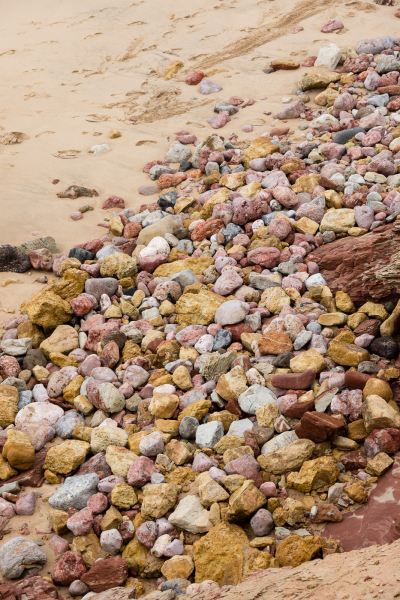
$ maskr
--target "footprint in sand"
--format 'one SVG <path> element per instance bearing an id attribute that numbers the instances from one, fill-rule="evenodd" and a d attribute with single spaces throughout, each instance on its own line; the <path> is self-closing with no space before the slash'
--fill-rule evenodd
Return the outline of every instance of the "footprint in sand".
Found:
<path id="1" fill-rule="evenodd" d="M 136 143 L 136 146 L 139 146 L 152 144 L 156 144 L 158 142 L 151 140 L 141 140 Z"/>
<path id="2" fill-rule="evenodd" d="M 45 131 L 40 133 L 36 135 L 35 134 L 35 138 L 38 138 L 44 135 L 50 134 L 54 134 L 56 132 L 52 131 Z"/>
<path id="3" fill-rule="evenodd" d="M 86 121 L 92 122 L 96 122 L 107 121 L 111 118 L 107 115 L 91 114 L 86 117 Z"/>

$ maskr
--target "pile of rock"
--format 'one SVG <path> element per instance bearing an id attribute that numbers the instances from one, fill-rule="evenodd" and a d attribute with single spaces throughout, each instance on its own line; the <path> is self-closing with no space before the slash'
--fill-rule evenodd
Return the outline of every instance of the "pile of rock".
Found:
<path id="1" fill-rule="evenodd" d="M 29 251 L 6 249 L 15 259 L 59 276 L 21 306 L 21 316 L 11 316 L 0 328 L 0 479 L 0 530 L 5 534 L 14 514 L 32 515 L 37 497 L 34 491 L 24 492 L 19 485 L 41 486 L 43 479 L 58 487 L 49 501 L 48 521 L 55 534 L 48 543 L 59 557 L 51 573 L 52 583 L 68 587 L 71 595 L 96 594 L 124 599 L 144 592 L 143 580 L 156 579 L 159 590 L 146 597 L 169 599 L 239 582 L 246 574 L 271 567 L 296 566 L 310 559 L 341 551 L 340 543 L 320 537 L 321 523 L 342 521 L 342 512 L 366 502 L 374 482 L 394 463 L 391 457 L 400 447 L 398 332 L 400 324 L 400 303 L 353 302 L 350 294 L 331 290 L 310 253 L 341 236 L 358 236 L 396 219 L 400 209 L 400 140 L 398 100 L 386 96 L 397 91 L 400 67 L 395 39 L 387 36 L 381 40 L 359 42 L 356 56 L 343 64 L 344 74 L 306 74 L 301 89 L 325 85 L 329 110 L 312 121 L 312 139 L 290 151 L 287 139 L 260 137 L 248 146 L 213 135 L 197 145 L 194 156 L 186 144 L 195 143 L 192 135 L 181 131 L 165 158 L 144 167 L 162 191 L 157 203 L 142 206 L 138 215 L 126 207 L 108 221 L 112 238 L 95 239 L 71 249 L 68 257 L 43 247 Z M 44 551 L 32 541 L 19 536 L 5 543 L 0 551 L 0 570 L 6 579 L 20 578 L 27 569 L 31 576 L 4 591 L 4 595 L 28 594 L 35 585 L 50 586 L 45 593 L 56 598 L 54 584 L 34 575 L 47 560 Z M 125 206 L 117 197 L 108 206 Z M 62 535 L 73 532 L 71 545 Z M 60 443 L 46 446 L 56 437 Z"/>

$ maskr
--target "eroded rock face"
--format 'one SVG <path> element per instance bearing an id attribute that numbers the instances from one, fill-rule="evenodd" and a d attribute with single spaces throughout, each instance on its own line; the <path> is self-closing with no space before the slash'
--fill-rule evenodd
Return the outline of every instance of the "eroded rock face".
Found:
<path id="1" fill-rule="evenodd" d="M 324 278 L 333 293 L 340 291 L 348 293 L 355 304 L 363 303 L 369 300 L 382 303 L 398 299 L 400 292 L 400 260 L 399 247 L 400 233 L 396 232 L 395 225 L 389 224 L 378 228 L 371 232 L 358 238 L 346 237 L 325 245 L 321 246 L 308 255 L 308 259 L 317 263 Z"/>

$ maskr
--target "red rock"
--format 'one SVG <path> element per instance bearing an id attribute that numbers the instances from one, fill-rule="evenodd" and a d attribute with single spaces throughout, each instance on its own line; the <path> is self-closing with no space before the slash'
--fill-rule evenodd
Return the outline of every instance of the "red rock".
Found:
<path id="1" fill-rule="evenodd" d="M 151 475 L 159 472 L 155 466 L 152 460 L 145 456 L 141 456 L 130 466 L 127 476 L 127 480 L 128 484 L 134 487 L 140 488 L 151 480 Z"/>
<path id="2" fill-rule="evenodd" d="M 310 518 L 312 523 L 335 522 L 342 522 L 343 518 L 342 514 L 337 506 L 333 504 L 328 504 L 318 503 L 313 506 L 313 512 Z M 316 509 L 316 515 L 315 511 Z"/>
<path id="3" fill-rule="evenodd" d="M 313 67 L 316 60 L 317 60 L 317 56 L 309 56 L 311 57 L 307 57 L 302 63 L 301 66 L 308 67 Z"/>
<path id="4" fill-rule="evenodd" d="M 140 263 L 140 269 L 149 273 L 153 273 L 156 268 L 160 265 L 168 262 L 168 254 L 157 254 L 155 255 L 148 256 L 141 258 Z"/>
<path id="5" fill-rule="evenodd" d="M 90 508 L 85 508 L 75 513 L 68 519 L 67 524 L 68 529 L 72 531 L 75 536 L 87 535 L 92 527 L 93 523 L 94 516 Z"/>
<path id="6" fill-rule="evenodd" d="M 285 410 L 285 416 L 289 418 L 301 419 L 305 413 L 309 412 L 314 410 L 314 400 L 309 400 L 311 401 L 297 403 L 293 404 Z"/>
<path id="7" fill-rule="evenodd" d="M 381 452 L 385 452 L 387 454 L 393 454 L 400 449 L 400 431 L 392 428 L 385 429 L 376 429 L 371 432 L 364 442 L 364 448 L 368 458 L 372 458 Z"/>
<path id="8" fill-rule="evenodd" d="M 225 227 L 223 221 L 219 219 L 212 220 L 202 223 L 198 224 L 193 230 L 191 236 L 192 241 L 201 241 L 212 236 Z"/>
<path id="9" fill-rule="evenodd" d="M 254 457 L 250 454 L 245 454 L 245 455 L 226 464 L 224 468 L 225 472 L 229 475 L 234 474 L 239 474 L 258 483 L 258 488 L 262 481 L 262 477 L 260 477 L 260 466 Z"/>
<path id="10" fill-rule="evenodd" d="M 90 473 L 96 473 L 100 479 L 111 476 L 112 474 L 111 468 L 110 468 L 105 459 L 105 452 L 100 452 L 81 465 L 76 475 L 82 475 Z"/>
<path id="11" fill-rule="evenodd" d="M 159 165 L 166 166 L 170 166 L 166 162 L 158 160 L 153 160 L 145 165 L 143 168 L 143 173 L 149 173 L 150 169 L 154 166 Z M 142 211 L 141 207 L 140 209 L 140 213 Z"/>
<path id="12" fill-rule="evenodd" d="M 37 494 L 32 491 L 20 494 L 16 502 L 15 507 L 15 512 L 19 515 L 33 515 L 34 513 L 35 504 L 37 499 Z"/>
<path id="13" fill-rule="evenodd" d="M 364 469 L 367 465 L 367 457 L 365 453 L 361 450 L 357 450 L 352 452 L 351 452 L 342 456 L 340 460 L 347 470 L 351 470 Z M 372 432 L 369 437 L 374 433 Z"/>
<path id="14" fill-rule="evenodd" d="M 107 367 L 111 369 L 118 363 L 119 359 L 119 349 L 117 345 L 113 340 L 105 345 L 102 352 L 100 356 L 101 366 Z"/>
<path id="15" fill-rule="evenodd" d="M 155 522 L 151 521 L 146 522 L 141 524 L 136 531 L 136 536 L 141 544 L 149 548 L 152 548 L 157 538 L 157 526 Z"/>
<path id="16" fill-rule="evenodd" d="M 379 87 L 378 87 L 377 91 L 382 94 L 386 93 L 390 95 L 391 96 L 399 95 L 400 93 L 400 85 L 398 84 L 396 85 L 390 85 Z"/>
<path id="17" fill-rule="evenodd" d="M 17 377 L 21 371 L 20 365 L 15 357 L 5 355 L 0 357 L 0 374 L 3 380 L 9 377 Z"/>
<path id="18" fill-rule="evenodd" d="M 104 244 L 102 240 L 100 239 L 94 239 L 87 242 L 81 244 L 76 247 L 78 247 L 93 253 L 94 254 L 96 254 L 99 250 L 103 248 Z"/>
<path id="19" fill-rule="evenodd" d="M 300 423 L 295 428 L 295 432 L 300 439 L 309 439 L 317 444 L 334 438 L 343 427 L 343 422 L 324 413 L 310 412 L 306 412 L 301 419 Z"/>
<path id="20" fill-rule="evenodd" d="M 82 316 L 90 312 L 94 306 L 94 302 L 86 295 L 81 294 L 70 301 L 70 305 L 75 315 Z"/>
<path id="21" fill-rule="evenodd" d="M 27 600 L 62 600 L 62 598 L 54 584 L 47 581 L 40 576 L 33 574 L 29 574 L 15 584 L 17 598 Z M 1 598 L 1 591 L 0 596 Z"/>
<path id="22" fill-rule="evenodd" d="M 247 256 L 251 264 L 259 265 L 265 268 L 270 269 L 278 265 L 280 258 L 280 252 L 277 248 L 273 247 L 261 247 L 250 251 Z"/>
<path id="23" fill-rule="evenodd" d="M 230 413 L 235 415 L 239 417 L 240 419 L 242 416 L 242 412 L 239 405 L 237 400 L 233 398 L 231 398 L 227 403 L 225 407 L 225 410 L 229 411 Z"/>
<path id="24" fill-rule="evenodd" d="M 243 355 L 241 355 L 236 358 L 231 365 L 231 369 L 235 367 L 236 366 L 241 366 L 243 369 L 245 373 L 251 368 L 251 364 L 250 360 L 247 356 Z M 239 326 L 226 326 L 225 328 L 230 330 L 232 334 L 233 335 L 237 336 L 236 329 Z M 238 330 L 240 331 L 240 336 L 244 331 L 242 330 Z M 235 334 L 232 333 L 232 328 L 235 332 Z M 250 333 L 249 331 L 245 331 L 245 333 Z"/>
<path id="25" fill-rule="evenodd" d="M 357 238 L 349 236 L 321 246 L 308 255 L 307 261 L 317 262 L 321 273 L 334 295 L 339 290 L 349 294 L 354 303 L 360 305 L 370 300 L 376 302 L 384 303 L 392 300 L 397 302 L 400 292 L 400 281 L 395 277 L 386 276 L 388 269 L 396 269 L 388 264 L 382 264 L 382 256 L 392 257 L 398 250 L 398 234 L 393 231 L 393 224 L 388 224 L 375 230 L 367 235 Z"/>
<path id="26" fill-rule="evenodd" d="M 112 331 L 119 331 L 119 323 L 115 320 L 109 320 L 108 322 L 98 326 L 93 327 L 89 330 L 88 334 L 88 338 L 85 345 L 85 348 L 94 352 L 97 352 L 98 345 L 103 339 L 106 334 Z"/>
<path id="27" fill-rule="evenodd" d="M 271 382 L 273 386 L 282 389 L 307 390 L 310 386 L 314 380 L 316 376 L 315 370 L 311 369 L 306 369 L 303 373 L 299 374 L 295 373 L 281 374 L 273 375 Z"/>
<path id="28" fill-rule="evenodd" d="M 41 248 L 43 249 L 35 250 L 29 252 L 29 258 L 34 269 L 39 269 L 47 271 L 52 271 L 53 259 L 51 252 L 46 248 Z"/>
<path id="29" fill-rule="evenodd" d="M 90 590 L 97 593 L 102 592 L 108 589 L 122 586 L 128 575 L 128 566 L 125 560 L 119 556 L 104 559 L 97 562 L 90 568 L 90 570 L 80 577 L 82 582 L 89 586 Z"/>
<path id="30" fill-rule="evenodd" d="M 353 389 L 363 390 L 367 382 L 374 375 L 370 375 L 362 373 L 350 371 L 345 372 L 345 385 Z"/>
<path id="31" fill-rule="evenodd" d="M 169 174 L 165 173 L 161 175 L 157 182 L 160 189 L 164 189 L 175 186 L 179 185 L 183 181 L 187 179 L 187 174 L 185 173 L 179 172 L 174 174 Z"/>
<path id="32" fill-rule="evenodd" d="M 344 26 L 342 22 L 337 20 L 331 19 L 322 27 L 321 32 L 326 33 L 331 33 L 333 32 L 344 28 Z"/>
<path id="33" fill-rule="evenodd" d="M 51 578 L 56 585 L 69 586 L 74 581 L 80 579 L 87 572 L 81 553 L 76 551 L 68 551 L 56 562 L 51 573 Z"/>
<path id="34" fill-rule="evenodd" d="M 122 198 L 115 196 L 111 196 L 106 200 L 104 201 L 101 207 L 103 209 L 116 208 L 120 208 L 124 209 L 125 207 L 125 202 Z"/>
<path id="35" fill-rule="evenodd" d="M 221 111 L 220 113 L 211 117 L 207 119 L 207 121 L 212 128 L 217 129 L 224 127 L 231 119 L 228 111 Z"/>
<path id="36" fill-rule="evenodd" d="M 197 71 L 190 73 L 186 78 L 185 82 L 189 85 L 196 85 L 200 83 L 204 77 L 204 73 L 201 71 Z"/>
<path id="37" fill-rule="evenodd" d="M 49 542 L 49 546 L 53 551 L 56 556 L 63 554 L 69 550 L 69 544 L 67 540 L 58 535 L 54 535 L 50 540 Z"/>
<path id="38" fill-rule="evenodd" d="M 260 218 L 265 214 L 271 212 L 268 201 L 259 197 L 255 198 L 236 198 L 233 203 L 234 209 L 233 222 L 238 225 L 242 225 Z"/>
<path id="39" fill-rule="evenodd" d="M 249 446 L 253 450 L 255 459 L 260 453 L 260 449 L 256 439 L 255 433 L 250 430 L 246 430 L 244 433 L 244 441 L 246 446 Z"/>
<path id="40" fill-rule="evenodd" d="M 253 331 L 250 326 L 244 323 L 239 323 L 237 324 L 224 326 L 224 330 L 225 329 L 231 332 L 232 338 L 231 342 L 236 343 L 240 343 L 241 341 L 241 337 L 242 333 L 253 333 Z"/>
<path id="41" fill-rule="evenodd" d="M 123 236 L 126 238 L 136 238 L 139 234 L 142 229 L 142 225 L 140 223 L 136 222 L 132 221 L 134 222 L 128 222 L 124 229 Z"/>

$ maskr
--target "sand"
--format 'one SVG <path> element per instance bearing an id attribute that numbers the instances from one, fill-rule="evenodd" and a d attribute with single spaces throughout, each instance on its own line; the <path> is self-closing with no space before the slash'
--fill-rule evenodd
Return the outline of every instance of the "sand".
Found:
<path id="1" fill-rule="evenodd" d="M 67 253 L 76 244 L 106 235 L 107 230 L 97 226 L 111 211 L 101 210 L 101 203 L 111 195 L 123 197 L 128 208 L 138 209 L 142 203 L 155 201 L 158 196 L 140 196 L 137 189 L 152 182 L 142 171 L 145 162 L 163 158 L 176 132 L 184 129 L 201 139 L 213 132 L 205 120 L 212 115 L 214 104 L 235 94 L 246 100 L 253 98 L 257 103 L 240 111 L 219 133 L 227 138 L 234 131 L 241 139 L 254 139 L 277 123 L 263 112 L 280 109 L 282 97 L 289 95 L 306 68 L 267 75 L 261 71 L 275 58 L 292 58 L 301 61 L 332 41 L 342 47 L 355 46 L 359 39 L 396 33 L 395 7 L 378 6 L 369 1 L 345 0 L 192 0 L 112 0 L 67 0 L 20 0 L 3 6 L 0 30 L 0 65 L 1 79 L 0 134 L 18 131 L 27 138 L 17 145 L 0 145 L 0 243 L 18 244 L 32 238 L 32 232 L 54 236 L 60 251 Z M 33 281 L 42 273 L 33 270 L 25 274 L 0 273 L 0 323 L 8 317 L 7 310 L 18 312 L 19 304 L 43 286 Z M 29 522 L 30 538 L 39 541 L 47 527 L 45 515 L 47 504 L 40 501 L 33 517 L 17 517 L 10 522 L 13 537 L 22 522 Z M 208 96 L 199 95 L 197 86 L 186 86 L 185 75 L 197 69 L 213 73 L 210 78 L 222 86 L 222 92 Z M 73 184 L 94 188 L 100 193 L 97 198 L 59 199 L 55 194 Z M 170 81 L 163 81 L 164 69 L 174 60 L 181 60 L 185 67 Z M 320 28 L 331 18 L 342 20 L 345 28 L 338 33 L 322 34 Z M 112 151 L 97 157 L 87 152 L 94 144 L 108 143 Z M 70 214 L 85 204 L 95 207 L 76 223 L 70 219 Z M 47 544 L 43 547 L 50 560 L 40 573 L 48 574 L 55 559 Z M 61 158 L 54 155 L 73 150 L 76 158 Z M 255 131 L 246 134 L 240 131 L 242 126 L 251 123 Z M 109 133 L 117 128 L 123 136 L 110 140 Z M 301 139 L 296 120 L 291 122 L 297 140 Z M 5 287 L 1 284 L 8 278 L 20 280 Z M 293 28 L 300 25 L 305 30 L 293 35 Z M 140 116 L 137 124 L 128 119 L 131 115 Z M 7 534 L 0 545 L 11 538 Z"/>

